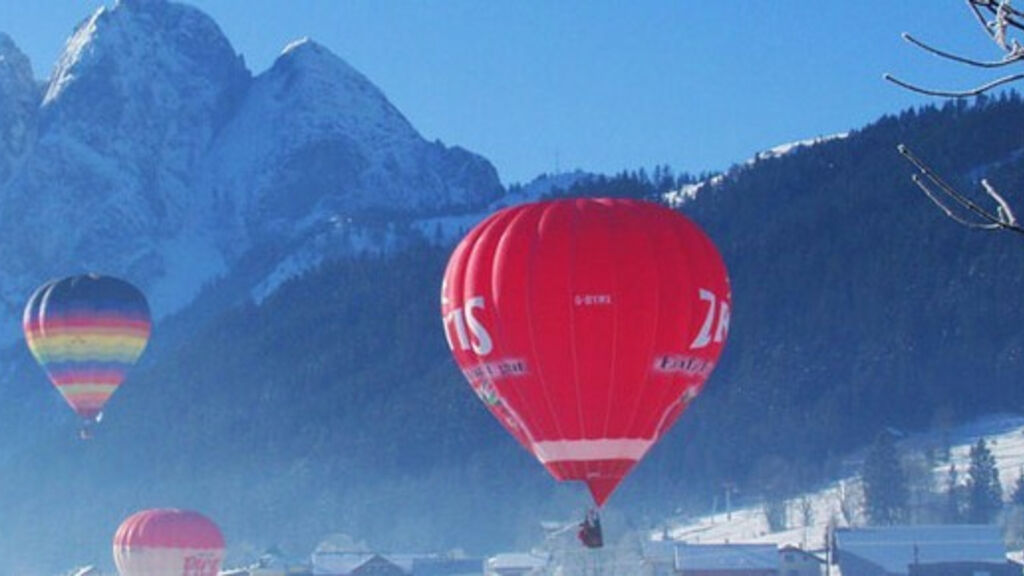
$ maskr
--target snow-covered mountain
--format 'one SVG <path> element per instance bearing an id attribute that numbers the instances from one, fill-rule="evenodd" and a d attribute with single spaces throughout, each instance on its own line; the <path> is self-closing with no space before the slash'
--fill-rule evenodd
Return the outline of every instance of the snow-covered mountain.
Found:
<path id="1" fill-rule="evenodd" d="M 33 77 L 29 60 L 15 45 L 9 36 L 0 31 L 0 185 L 9 178 L 14 166 L 27 151 L 33 133 L 35 113 L 39 92 Z"/>
<path id="2" fill-rule="evenodd" d="M 473 227 L 495 211 L 514 205 L 537 201 L 550 194 L 569 190 L 573 185 L 593 180 L 597 175 L 579 170 L 540 175 L 525 185 L 511 187 L 508 193 L 473 211 L 445 215 L 429 216 L 412 221 L 412 226 L 428 239 L 445 244 L 454 244 Z"/>
<path id="3" fill-rule="evenodd" d="M 31 151 L 0 192 L 3 208 L 0 217 L 5 233 L 0 239 L 0 250 L 7 265 L 0 292 L 7 309 L 16 313 L 31 286 L 53 276 L 96 270 L 123 275 L 152 290 L 168 277 L 166 244 L 181 236 L 202 238 L 202 231 L 191 226 L 198 215 L 209 212 L 212 206 L 194 191 L 192 183 L 199 161 L 249 83 L 249 74 L 215 23 L 196 9 L 166 2 L 132 0 L 99 10 L 79 25 L 68 41 L 38 106 L 38 129 Z M 172 308 L 173 303 L 156 300 L 158 310 Z M 184 272 L 201 282 L 198 274 Z"/>
<path id="4" fill-rule="evenodd" d="M 205 192 L 232 206 L 244 231 L 254 235 L 278 232 L 290 228 L 296 220 L 314 214 L 350 214 L 371 209 L 388 212 L 399 210 L 436 213 L 488 201 L 501 192 L 487 161 L 460 149 L 424 141 L 404 117 L 368 79 L 324 47 L 306 38 L 287 46 L 271 68 L 256 78 L 240 107 L 206 159 L 203 171 Z"/>
<path id="5" fill-rule="evenodd" d="M 37 89 L 27 60 L 6 36 L 0 36 L 0 206 L 0 252 L 7 272 L 0 280 L 0 307 L 8 318 L 18 313 L 29 290 L 49 277 L 92 270 L 121 275 L 141 285 L 161 316 L 188 303 L 206 281 L 234 271 L 245 255 L 259 249 L 282 263 L 295 253 L 345 249 L 354 229 L 415 216 L 479 208 L 503 193 L 497 174 L 488 161 L 464 150 L 426 141 L 371 82 L 324 47 L 306 39 L 287 46 L 272 68 L 254 77 L 213 20 L 193 7 L 163 0 L 120 0 L 111 8 L 101 8 L 77 27 L 44 90 Z"/>

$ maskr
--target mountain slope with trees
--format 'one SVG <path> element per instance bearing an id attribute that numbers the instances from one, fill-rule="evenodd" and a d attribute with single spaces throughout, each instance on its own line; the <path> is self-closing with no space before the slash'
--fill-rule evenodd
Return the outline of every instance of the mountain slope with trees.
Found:
<path id="1" fill-rule="evenodd" d="M 539 521 L 573 518 L 588 502 L 580 487 L 560 486 L 492 420 L 462 380 L 447 351 L 438 314 L 439 281 L 451 247 L 420 240 L 407 249 L 328 262 L 286 283 L 260 303 L 236 301 L 247 279 L 227 277 L 207 288 L 190 307 L 157 326 L 148 355 L 114 398 L 94 443 L 75 442 L 73 423 L 23 350 L 8 359 L 11 381 L 24 384 L 17 401 L 0 407 L 0 418 L 17 447 L 3 458 L 0 494 L 0 557 L 10 567 L 108 562 L 109 538 L 120 519 L 137 508 L 168 505 L 200 508 L 222 525 L 235 555 L 275 544 L 302 556 L 329 532 L 346 532 L 382 550 L 441 550 L 458 546 L 479 554 L 528 545 L 541 538 Z M 1024 190 L 1024 104 L 1009 96 L 905 112 L 835 139 L 734 167 L 680 207 L 702 225 L 719 246 L 730 270 L 735 307 L 729 344 L 704 393 L 611 499 L 609 509 L 635 527 L 659 522 L 669 509 L 705 510 L 724 485 L 736 485 L 744 498 L 787 493 L 841 471 L 846 454 L 870 443 L 880 430 L 939 427 L 989 412 L 1024 409 L 1020 378 L 1024 371 L 1024 311 L 1018 302 L 1024 279 L 1024 243 L 1009 235 L 971 234 L 945 220 L 909 183 L 910 169 L 894 150 L 899 141 L 911 142 L 942 171 L 969 187 L 981 169 L 1004 190 Z M 658 198 L 692 179 L 660 168 L 654 176 L 639 172 L 587 179 L 555 194 Z"/>

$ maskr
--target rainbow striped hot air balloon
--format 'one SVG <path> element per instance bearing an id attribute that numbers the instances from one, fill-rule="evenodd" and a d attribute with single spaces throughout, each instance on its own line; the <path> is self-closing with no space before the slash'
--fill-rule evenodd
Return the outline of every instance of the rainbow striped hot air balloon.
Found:
<path id="1" fill-rule="evenodd" d="M 23 317 L 23 329 L 28 347 L 51 381 L 74 411 L 88 424 L 97 421 L 105 404 L 124 379 L 126 371 L 136 362 L 146 347 L 151 329 L 150 311 L 144 295 L 132 284 L 117 278 L 95 275 L 78 275 L 48 282 L 36 290 L 27 303 Z"/>

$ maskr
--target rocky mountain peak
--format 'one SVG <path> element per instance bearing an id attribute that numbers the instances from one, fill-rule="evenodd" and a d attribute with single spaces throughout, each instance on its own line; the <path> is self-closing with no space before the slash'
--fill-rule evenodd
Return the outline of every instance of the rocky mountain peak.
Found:
<path id="1" fill-rule="evenodd" d="M 0 32 L 0 74 L 16 76 L 26 75 L 31 79 L 31 67 L 28 59 L 21 51 L 10 36 L 4 32 Z"/>
<path id="2" fill-rule="evenodd" d="M 29 60 L 20 50 L 9 36 L 0 31 L 0 187 L 9 178 L 14 164 L 25 154 L 29 145 L 34 127 L 35 112 L 38 105 L 39 92 L 35 82 Z"/>
<path id="3" fill-rule="evenodd" d="M 127 276 L 145 287 L 170 273 L 161 245 L 185 232 L 194 216 L 207 208 L 190 187 L 196 166 L 218 130 L 229 120 L 252 77 L 215 22 L 197 9 L 171 2 L 130 0 L 99 9 L 77 26 L 56 66 L 39 108 L 32 150 L 14 170 L 3 193 L 0 221 L 9 229 L 32 229 L 32 235 L 13 234 L 0 240 L 0 252 L 9 256 L 11 276 L 0 290 L 13 308 L 19 306 L 25 289 L 47 277 L 86 271 L 99 271 Z"/>
<path id="4" fill-rule="evenodd" d="M 217 83 L 234 82 L 249 76 L 241 57 L 236 54 L 227 39 L 213 20 L 198 10 L 188 6 L 162 0 L 121 0 L 112 8 L 101 7 L 78 26 L 67 42 L 47 89 L 45 103 L 52 103 L 69 90 L 89 91 L 96 88 L 114 89 L 105 96 L 125 96 L 135 92 L 148 90 L 163 77 L 169 77 L 172 82 L 184 79 Z M 102 79 L 110 82 L 97 85 Z"/>
<path id="5" fill-rule="evenodd" d="M 85 18 L 70 37 L 43 94 L 28 99 L 22 150 L 16 163 L 0 152 L 0 226 L 9 231 L 0 240 L 6 275 L 0 281 L 0 315 L 17 315 L 28 292 L 50 277 L 90 271 L 119 275 L 142 287 L 158 316 L 185 307 L 202 286 L 218 276 L 239 274 L 258 279 L 260 272 L 235 270 L 257 259 L 280 279 L 301 269 L 246 256 L 251 250 L 271 250 L 285 264 L 300 252 L 304 262 L 318 262 L 329 248 L 344 252 L 346 244 L 334 236 L 337 222 L 347 222 L 344 234 L 363 238 L 360 226 L 389 227 L 396 219 L 483 206 L 503 192 L 495 170 L 487 160 L 466 151 L 426 140 L 370 80 L 321 44 L 305 38 L 287 45 L 272 67 L 254 78 L 215 22 L 196 8 L 165 0 L 121 0 Z M 0 102 L 0 115 L 13 108 Z"/>
<path id="6" fill-rule="evenodd" d="M 291 236 L 340 216 L 364 222 L 368 213 L 378 220 L 381 214 L 414 214 L 484 204 L 502 191 L 495 170 L 487 161 L 465 151 L 425 141 L 382 91 L 343 59 L 315 41 L 303 38 L 287 45 L 270 69 L 256 77 L 236 115 L 221 134 L 202 171 L 206 196 L 229 199 L 239 219 L 236 223 L 248 238 L 283 232 Z"/>
<path id="7" fill-rule="evenodd" d="M 286 46 L 271 68 L 261 76 L 261 81 L 270 88 L 281 103 L 291 106 L 308 128 L 330 124 L 357 138 L 411 140 L 419 137 L 409 122 L 376 86 L 343 59 L 310 38 L 302 38 Z M 324 123 L 326 116 L 331 119 Z"/>

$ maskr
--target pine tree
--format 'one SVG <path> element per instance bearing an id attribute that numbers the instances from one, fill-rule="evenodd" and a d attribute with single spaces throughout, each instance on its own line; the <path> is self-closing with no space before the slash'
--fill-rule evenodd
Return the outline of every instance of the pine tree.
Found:
<path id="1" fill-rule="evenodd" d="M 884 432 L 878 435 L 865 460 L 862 476 L 864 485 L 865 507 L 870 524 L 889 525 L 898 523 L 906 519 L 909 493 L 906 477 L 902 469 L 896 447 L 888 433 Z"/>
<path id="2" fill-rule="evenodd" d="M 1021 467 L 1019 474 L 1010 497 L 1010 503 L 1019 506 L 1024 505 L 1024 467 Z"/>
<path id="3" fill-rule="evenodd" d="M 982 437 L 970 451 L 970 466 L 968 470 L 967 491 L 967 519 L 969 523 L 982 524 L 991 522 L 1002 506 L 1002 488 L 999 480 L 994 458 Z"/>
<path id="4" fill-rule="evenodd" d="M 945 518 L 946 523 L 953 524 L 959 523 L 963 520 L 964 500 L 963 487 L 959 483 L 959 476 L 956 468 L 954 464 L 950 464 L 947 478 L 947 482 Z"/>

